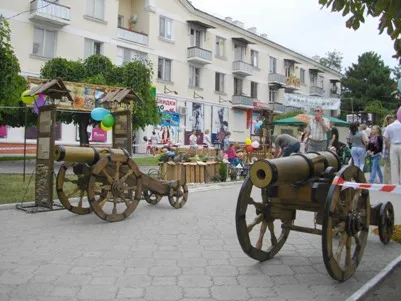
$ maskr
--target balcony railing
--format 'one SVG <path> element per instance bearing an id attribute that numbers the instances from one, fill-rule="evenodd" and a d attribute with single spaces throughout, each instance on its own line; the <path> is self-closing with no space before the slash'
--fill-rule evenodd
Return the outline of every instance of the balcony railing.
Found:
<path id="1" fill-rule="evenodd" d="M 43 21 L 46 21 L 54 23 L 58 25 L 66 25 L 70 24 L 70 8 L 50 1 L 42 0 L 35 0 L 30 3 L 31 13 L 31 18 Z"/>
<path id="2" fill-rule="evenodd" d="M 199 47 L 194 46 L 188 48 L 188 60 L 194 62 L 203 64 L 207 64 L 212 62 L 212 52 L 201 48 Z"/>
<path id="3" fill-rule="evenodd" d="M 298 111 L 301 109 L 291 106 L 287 106 L 281 103 L 275 102 L 276 103 L 271 102 L 270 104 L 269 102 L 269 109 L 270 109 L 275 112 L 280 113 L 286 113 Z"/>
<path id="4" fill-rule="evenodd" d="M 293 75 L 292 75 L 286 78 L 286 88 L 299 89 L 301 85 L 300 80 L 299 78 Z"/>
<path id="5" fill-rule="evenodd" d="M 234 61 L 233 64 L 233 73 L 240 74 L 238 75 L 248 76 L 253 74 L 253 70 L 254 68 L 253 66 L 242 61 Z"/>
<path id="6" fill-rule="evenodd" d="M 254 98 L 248 97 L 250 96 L 238 95 L 233 95 L 232 98 L 232 105 L 238 107 L 254 108 Z"/>
<path id="7" fill-rule="evenodd" d="M 340 90 L 336 88 L 337 89 L 330 89 L 330 97 L 339 98 L 340 96 L 340 92 L 339 92 Z"/>
<path id="8" fill-rule="evenodd" d="M 148 35 L 127 29 L 119 27 L 118 29 L 118 33 L 117 34 L 118 38 L 126 40 L 132 42 L 144 45 L 148 45 Z"/>
<path id="9" fill-rule="evenodd" d="M 322 96 L 323 94 L 323 88 L 316 86 L 310 86 L 310 94 Z"/>
<path id="10" fill-rule="evenodd" d="M 268 78 L 269 84 L 275 84 L 286 85 L 287 79 L 284 75 L 276 73 L 269 73 Z"/>

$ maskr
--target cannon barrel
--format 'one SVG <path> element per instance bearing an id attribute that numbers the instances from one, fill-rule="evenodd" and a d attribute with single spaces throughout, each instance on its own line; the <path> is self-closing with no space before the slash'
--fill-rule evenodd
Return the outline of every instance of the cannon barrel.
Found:
<path id="1" fill-rule="evenodd" d="M 293 184 L 306 181 L 307 180 L 318 177 L 323 173 L 328 166 L 332 167 L 336 173 L 340 169 L 341 165 L 340 159 L 334 152 L 327 151 L 317 153 L 297 154 L 287 157 L 269 160 L 259 160 L 254 163 L 250 169 L 249 175 L 253 185 L 259 188 L 263 188 L 274 185 Z"/>
<path id="2" fill-rule="evenodd" d="M 110 154 L 115 154 L 127 156 L 127 160 L 130 156 L 126 151 L 122 149 L 115 149 L 88 147 L 67 146 L 57 145 L 54 150 L 54 161 L 62 161 L 82 163 L 86 163 L 92 165 L 97 163 L 101 158 Z"/>

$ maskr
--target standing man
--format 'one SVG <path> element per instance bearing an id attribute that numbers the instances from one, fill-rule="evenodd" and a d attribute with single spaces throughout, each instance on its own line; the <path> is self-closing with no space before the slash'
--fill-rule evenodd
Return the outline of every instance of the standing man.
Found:
<path id="1" fill-rule="evenodd" d="M 335 147 L 337 153 L 338 153 L 339 147 L 339 134 L 338 129 L 334 126 L 334 122 L 332 121 L 330 121 L 331 137 L 329 144 L 329 148 L 331 147 Z"/>
<path id="2" fill-rule="evenodd" d="M 286 134 L 281 134 L 276 137 L 275 142 L 275 151 L 274 156 L 275 158 L 282 157 L 280 156 L 286 157 L 290 156 L 290 154 L 294 153 L 298 153 L 300 150 L 300 142 L 295 138 L 290 135 Z"/>
<path id="3" fill-rule="evenodd" d="M 389 148 L 387 148 L 385 143 L 383 143 L 383 154 L 382 158 L 384 162 L 383 174 L 384 176 L 384 184 L 391 184 L 391 171 L 390 156 L 390 152 Z M 385 137 L 385 134 L 387 126 L 388 126 L 394 122 L 394 117 L 388 114 L 385 118 L 383 126 L 383 137 Z"/>
<path id="4" fill-rule="evenodd" d="M 325 118 L 322 117 L 323 113 L 323 109 L 320 107 L 315 108 L 315 117 L 310 120 L 306 128 L 307 136 L 307 152 L 316 152 L 323 151 L 327 149 L 327 133 L 329 130 L 329 121 Z"/>
<path id="5" fill-rule="evenodd" d="M 400 180 L 401 164 L 401 124 L 398 118 L 392 124 L 388 125 L 385 131 L 384 136 L 385 143 L 387 150 L 389 147 L 390 151 L 391 173 L 391 180 L 392 184 L 399 185 L 401 184 Z M 401 107 L 398 110 L 397 116 L 400 115 Z"/>

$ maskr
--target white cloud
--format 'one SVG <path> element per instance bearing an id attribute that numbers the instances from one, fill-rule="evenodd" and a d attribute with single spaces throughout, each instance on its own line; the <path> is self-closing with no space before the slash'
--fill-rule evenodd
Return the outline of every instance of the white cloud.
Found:
<path id="1" fill-rule="evenodd" d="M 386 65 L 392 67 L 398 64 L 392 56 L 395 52 L 393 48 L 393 43 L 386 33 L 379 35 L 377 29 L 379 22 L 379 18 L 368 18 L 364 24 L 356 31 L 346 28 L 345 23 L 348 17 L 344 17 L 339 13 L 332 12 L 326 8 L 322 9 L 317 0 L 214 0 L 191 0 L 192 4 L 196 7 L 223 19 L 228 16 L 245 23 L 245 28 L 257 27 L 258 33 L 267 33 L 270 40 L 310 57 L 316 54 L 322 56 L 328 51 L 337 50 L 344 54 L 343 66 L 347 67 L 357 62 L 358 55 L 368 51 L 373 51 L 380 54 Z"/>

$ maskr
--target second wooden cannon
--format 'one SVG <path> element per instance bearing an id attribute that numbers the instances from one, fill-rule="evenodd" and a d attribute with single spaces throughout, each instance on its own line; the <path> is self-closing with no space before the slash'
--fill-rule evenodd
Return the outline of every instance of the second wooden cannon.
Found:
<path id="1" fill-rule="evenodd" d="M 359 188 L 345 187 L 336 184 L 333 180 L 341 178 L 345 181 L 360 183 L 366 183 L 365 176 L 360 169 L 352 165 L 345 166 L 341 169 L 340 160 L 336 154 L 328 152 L 299 154 L 288 157 L 270 160 L 260 160 L 254 163 L 241 188 L 236 207 L 236 223 L 237 237 L 244 252 L 252 258 L 261 261 L 269 260 L 278 253 L 285 243 L 291 230 L 295 231 L 321 235 L 323 260 L 328 273 L 334 280 L 345 281 L 351 277 L 360 263 L 366 246 L 370 224 L 379 226 L 380 239 L 385 245 L 390 241 L 394 224 L 394 212 L 392 204 L 388 202 L 371 207 L 368 190 Z M 303 225 L 295 225 L 297 211 L 308 211 L 314 213 L 314 227 L 307 227 Z"/>
<path id="2" fill-rule="evenodd" d="M 87 214 L 93 211 L 102 219 L 111 222 L 120 221 L 128 217 L 136 208 L 143 194 L 147 202 L 151 204 L 157 204 L 163 196 L 167 196 L 172 207 L 178 209 L 184 206 L 188 197 L 188 189 L 184 178 L 171 181 L 163 181 L 152 178 L 141 172 L 126 150 L 120 149 L 103 149 L 90 147 L 55 146 L 55 161 L 65 161 L 58 172 L 56 188 L 59 200 L 66 209 L 76 214 Z"/>

